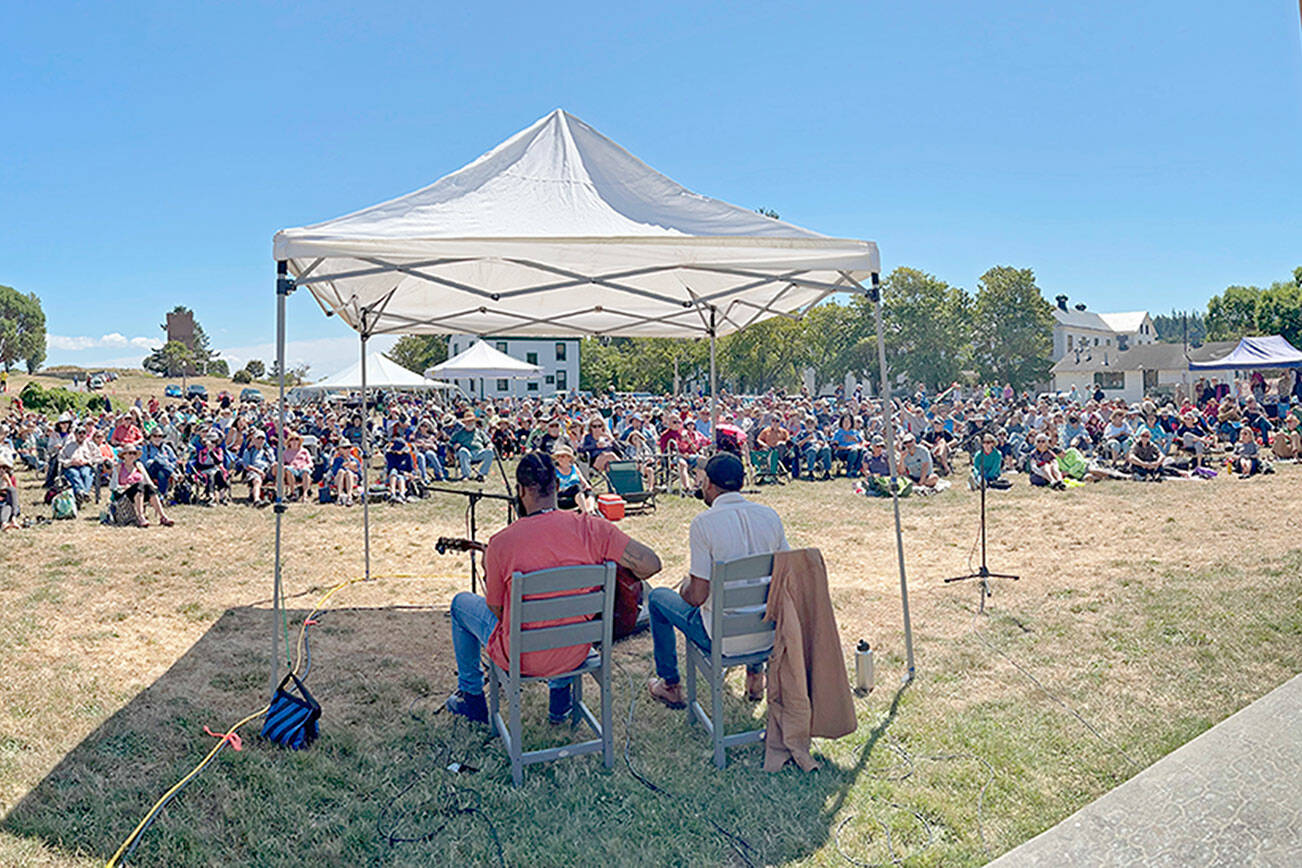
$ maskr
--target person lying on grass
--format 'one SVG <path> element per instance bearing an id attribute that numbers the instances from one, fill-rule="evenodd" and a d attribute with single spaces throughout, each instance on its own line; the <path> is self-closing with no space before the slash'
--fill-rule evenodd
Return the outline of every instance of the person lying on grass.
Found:
<path id="1" fill-rule="evenodd" d="M 514 572 L 526 573 L 559 566 L 614 562 L 627 568 L 637 579 L 646 580 L 660 571 L 662 562 L 652 549 L 626 535 L 612 523 L 594 516 L 556 509 L 556 468 L 550 456 L 535 452 L 524 455 L 515 469 L 517 497 L 521 505 L 521 517 L 489 539 L 484 558 L 485 596 L 459 592 L 451 603 L 451 635 L 457 670 L 457 691 L 444 702 L 447 711 L 480 723 L 489 722 L 480 653 L 486 648 L 492 664 L 509 671 L 511 651 L 509 647 L 510 585 Z M 583 662 L 592 646 L 586 644 L 521 654 L 520 671 L 525 676 L 550 676 L 571 671 Z M 572 710 L 572 678 L 550 679 L 549 723 L 563 724 Z M 530 627 L 552 626 L 554 622 L 531 623 Z"/>

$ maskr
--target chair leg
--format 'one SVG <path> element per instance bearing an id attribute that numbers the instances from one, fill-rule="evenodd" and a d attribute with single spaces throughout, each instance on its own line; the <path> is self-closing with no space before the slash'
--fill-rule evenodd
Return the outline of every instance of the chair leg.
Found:
<path id="1" fill-rule="evenodd" d="M 602 729 L 601 736 L 603 744 L 603 757 L 605 768 L 609 769 L 613 768 L 614 756 L 612 717 L 611 675 L 609 663 L 600 670 L 601 704 L 601 719 Z"/>
<path id="2" fill-rule="evenodd" d="M 725 728 L 722 708 L 725 671 L 720 666 L 720 671 L 712 672 L 711 683 L 712 728 L 713 756 L 714 764 L 721 769 L 726 767 L 726 754 L 723 743 Z"/>
<path id="3" fill-rule="evenodd" d="M 695 653 L 692 645 L 689 641 L 685 649 L 687 717 L 689 725 L 694 725 L 696 721 L 695 705 L 697 697 L 697 667 Z"/>
<path id="4" fill-rule="evenodd" d="M 517 787 L 522 786 L 522 736 L 521 713 L 521 698 L 522 686 L 519 680 L 512 679 L 508 681 L 509 724 L 510 740 L 509 751 L 513 783 Z"/>
<path id="5" fill-rule="evenodd" d="M 572 726 L 578 726 L 584 719 L 580 707 L 583 701 L 583 692 L 582 675 L 574 677 L 571 684 L 571 720 Z"/>
<path id="6" fill-rule="evenodd" d="M 490 729 L 496 732 L 497 726 L 496 720 L 499 714 L 500 706 L 500 684 L 497 669 L 495 664 L 489 665 L 489 705 Z"/>

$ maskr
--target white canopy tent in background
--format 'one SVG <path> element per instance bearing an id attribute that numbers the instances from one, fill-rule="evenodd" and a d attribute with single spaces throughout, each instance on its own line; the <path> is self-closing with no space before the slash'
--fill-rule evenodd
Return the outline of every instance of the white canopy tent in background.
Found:
<path id="1" fill-rule="evenodd" d="M 876 302 L 880 258 L 874 242 L 833 238 L 692 192 L 656 171 L 578 119 L 558 109 L 459 170 L 413 193 L 326 222 L 277 232 L 273 245 L 278 268 L 278 357 L 283 353 L 285 298 L 294 288 L 307 288 L 327 315 L 336 315 L 358 331 L 363 346 L 375 334 L 456 333 L 549 336 L 710 337 L 712 418 L 717 422 L 716 338 L 774 316 L 798 317 L 834 293 L 864 294 Z M 914 670 L 899 513 L 894 504 L 909 678 Z M 881 332 L 880 306 L 875 303 L 883 399 L 890 397 Z M 274 606 L 280 607 L 280 507 L 278 503 Z M 887 436 L 892 437 L 890 412 L 886 412 Z"/>
<path id="2" fill-rule="evenodd" d="M 368 387 L 392 390 L 455 390 L 453 385 L 443 382 L 429 379 L 402 366 L 380 353 L 372 353 L 365 359 Z M 338 391 L 353 391 L 362 389 L 362 363 L 358 361 L 348 368 L 318 382 L 298 387 L 303 392 Z"/>
<path id="3" fill-rule="evenodd" d="M 457 355 L 424 371 L 425 377 L 448 380 L 465 379 L 481 381 L 481 399 L 483 396 L 483 379 L 532 379 L 542 375 L 542 368 L 514 358 L 500 351 L 481 340 Z"/>

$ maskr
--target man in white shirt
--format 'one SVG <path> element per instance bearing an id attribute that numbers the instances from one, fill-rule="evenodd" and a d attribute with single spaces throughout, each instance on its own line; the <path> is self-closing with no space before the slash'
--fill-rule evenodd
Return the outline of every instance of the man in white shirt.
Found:
<path id="1" fill-rule="evenodd" d="M 67 440 L 59 451 L 59 463 L 64 477 L 68 482 L 80 504 L 90 497 L 94 481 L 95 467 L 102 458 L 100 451 L 92 439 L 93 425 L 88 424 L 75 428 L 72 436 Z"/>
<path id="2" fill-rule="evenodd" d="M 789 549 L 780 517 L 769 507 L 746 500 L 739 492 L 744 479 L 744 466 L 734 454 L 723 452 L 712 457 L 705 467 L 707 481 L 702 492 L 709 509 L 693 518 L 690 528 L 690 570 L 677 591 L 664 587 L 653 589 L 648 600 L 657 677 L 647 684 L 652 697 L 673 709 L 686 707 L 678 669 L 675 627 L 707 654 L 710 650 L 711 597 L 710 578 L 713 563 L 758 554 L 766 554 Z M 751 653 L 771 647 L 771 634 L 725 639 L 724 654 L 731 655 Z M 764 696 L 764 677 L 762 664 L 747 668 L 746 698 L 756 701 Z"/>

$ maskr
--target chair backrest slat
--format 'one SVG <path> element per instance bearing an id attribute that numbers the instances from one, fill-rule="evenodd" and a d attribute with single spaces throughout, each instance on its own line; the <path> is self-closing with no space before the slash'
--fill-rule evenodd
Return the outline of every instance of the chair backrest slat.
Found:
<path id="1" fill-rule="evenodd" d="M 768 594 L 768 582 L 758 583 L 748 583 L 754 580 L 740 580 L 729 583 L 722 583 L 725 589 L 724 598 L 726 602 L 726 608 L 731 609 L 750 606 L 762 606 L 767 602 Z M 741 581 L 749 582 L 742 585 Z"/>
<path id="2" fill-rule="evenodd" d="M 521 605 L 521 622 L 524 626 L 537 621 L 601 614 L 604 600 L 602 590 L 598 588 L 587 592 L 543 599 L 525 599 Z"/>
<path id="3" fill-rule="evenodd" d="M 728 613 L 724 615 L 722 635 L 726 638 L 749 635 L 767 632 L 774 630 L 776 625 L 772 622 L 764 622 L 764 611 L 755 611 L 742 613 Z"/>
<path id="4" fill-rule="evenodd" d="M 518 646 L 512 646 L 512 653 L 525 653 L 572 646 L 601 641 L 603 637 L 603 626 L 601 620 L 594 620 L 556 626 L 521 630 L 521 635 Z"/>
<path id="5" fill-rule="evenodd" d="M 578 565 L 541 570 L 526 574 L 515 573 L 512 580 L 514 592 L 517 576 L 524 576 L 524 581 L 520 586 L 522 595 L 530 596 L 601 587 L 604 579 L 604 565 Z"/>
<path id="6" fill-rule="evenodd" d="M 712 570 L 711 581 L 729 582 L 744 579 L 753 579 L 771 576 L 773 565 L 773 554 L 760 554 L 735 559 L 728 561 L 715 562 Z"/>

